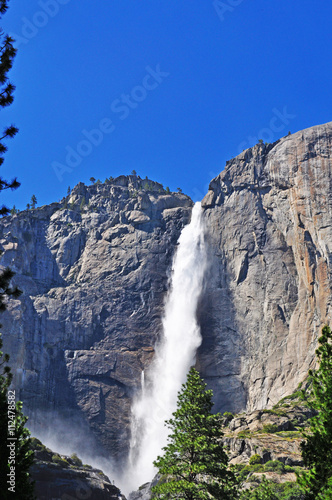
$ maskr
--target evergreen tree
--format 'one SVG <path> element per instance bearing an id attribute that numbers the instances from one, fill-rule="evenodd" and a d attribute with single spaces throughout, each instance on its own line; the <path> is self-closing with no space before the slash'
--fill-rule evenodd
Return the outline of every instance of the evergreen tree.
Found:
<path id="1" fill-rule="evenodd" d="M 31 204 L 27 203 L 26 208 L 26 210 L 30 210 L 30 205 Z"/>
<path id="2" fill-rule="evenodd" d="M 0 313 L 6 309 L 6 298 L 11 296 L 17 299 L 22 293 L 17 286 L 11 287 L 10 282 L 15 274 L 10 268 L 5 268 L 2 272 L 0 276 Z M 1 323 L 0 326 L 1 328 Z"/>
<path id="3" fill-rule="evenodd" d="M 10 214 L 13 215 L 17 214 L 18 212 L 18 210 L 14 204 L 11 210 L 10 209 Z"/>
<path id="4" fill-rule="evenodd" d="M 37 201 L 37 199 L 35 195 L 33 194 L 30 201 L 31 205 L 31 208 L 34 209 L 35 209 Z"/>
<path id="5" fill-rule="evenodd" d="M 233 473 L 228 467 L 228 458 L 223 448 L 221 440 L 223 434 L 221 430 L 222 418 L 220 414 L 211 414 L 212 404 L 212 390 L 206 390 L 206 386 L 195 369 L 191 368 L 188 375 L 186 384 L 184 384 L 178 396 L 177 409 L 166 423 L 170 430 L 169 443 L 164 449 L 164 456 L 158 457 L 154 464 L 158 469 L 160 474 L 165 477 L 165 482 L 161 482 L 152 489 L 154 499 L 175 499 L 194 500 L 221 499 L 226 500 L 239 498 L 236 489 L 238 483 Z"/>
<path id="6" fill-rule="evenodd" d="M 13 46 L 13 39 L 3 33 L 0 27 L 0 107 L 3 108 L 9 106 L 13 101 L 13 94 L 15 87 L 9 82 L 7 74 L 12 67 L 13 62 L 16 52 Z M 4 301 L 5 295 L 11 295 L 18 296 L 20 292 L 15 288 L 13 289 L 9 287 L 9 282 L 14 274 L 8 269 L 6 269 L 0 273 L 0 311 L 5 309 L 5 303 Z M 3 156 L 7 149 L 3 142 L 5 140 L 14 136 L 18 131 L 16 127 L 12 125 L 4 129 L 1 139 L 0 140 L 0 166 L 3 164 L 4 160 Z M 9 182 L 0 177 L 0 191 L 6 189 L 16 189 L 20 185 L 16 179 Z M 0 0 L 0 19 L 6 11 L 8 7 L 8 0 Z M 0 209 L 0 216 L 7 215 L 9 214 L 9 209 L 3 205 Z"/>
<path id="7" fill-rule="evenodd" d="M 8 364 L 9 356 L 1 351 L 3 343 L 0 334 L 0 434 L 1 438 L 0 445 L 0 483 L 1 499 L 5 500 L 15 498 L 22 500 L 34 500 L 33 485 L 30 478 L 29 471 L 33 461 L 33 452 L 30 448 L 30 433 L 25 427 L 27 419 L 22 412 L 22 402 L 15 403 L 15 396 L 13 391 L 9 391 L 12 380 L 12 374 Z"/>
<path id="8" fill-rule="evenodd" d="M 93 177 L 90 177 L 89 181 L 90 180 L 91 183 L 92 181 L 93 185 L 96 181 L 97 180 Z"/>
<path id="9" fill-rule="evenodd" d="M 9 80 L 7 75 L 11 68 L 16 54 L 16 50 L 13 46 L 13 39 L 4 33 L 0 27 L 0 107 L 3 108 L 9 106 L 13 101 L 13 95 L 15 87 Z M 5 140 L 14 137 L 19 130 L 13 125 L 11 125 L 4 128 L 2 135 L 0 138 L 0 166 L 3 164 L 4 160 L 3 154 L 7 151 L 7 147 L 4 143 Z M 11 189 L 17 189 L 20 184 L 15 177 L 12 181 L 8 181 L 0 177 L 0 190 Z M 8 7 L 8 0 L 0 0 L 0 19 L 6 11 Z M 0 216 L 8 215 L 9 211 L 8 207 L 3 206 L 0 209 Z"/>
<path id="10" fill-rule="evenodd" d="M 316 352 L 319 363 L 319 367 L 317 371 L 310 370 L 309 375 L 312 382 L 312 387 L 313 401 L 308 401 L 310 407 L 318 411 L 318 414 L 310 420 L 310 429 L 309 433 L 304 433 L 306 440 L 301 443 L 302 453 L 304 465 L 310 469 L 305 471 L 299 475 L 298 480 L 299 484 L 304 488 L 305 492 L 304 498 L 308 500 L 325 499 L 332 498 L 331 494 L 332 490 L 332 342 L 332 336 L 331 329 L 326 325 L 322 330 L 322 336 L 318 339 L 319 345 Z"/>

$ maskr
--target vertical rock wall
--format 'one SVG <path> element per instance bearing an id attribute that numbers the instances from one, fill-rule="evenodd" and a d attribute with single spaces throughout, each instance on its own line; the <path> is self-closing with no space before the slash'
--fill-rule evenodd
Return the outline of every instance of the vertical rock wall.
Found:
<path id="1" fill-rule="evenodd" d="M 322 325 L 331 321 L 332 206 L 332 122 L 287 136 L 271 145 L 258 144 L 227 163 L 226 169 L 211 182 L 208 193 L 203 201 L 209 246 L 211 267 L 201 311 L 204 341 L 199 358 L 200 368 L 214 389 L 218 408 L 226 410 L 257 409 L 273 405 L 284 396 L 292 392 L 305 377 L 313 363 L 316 340 Z"/>

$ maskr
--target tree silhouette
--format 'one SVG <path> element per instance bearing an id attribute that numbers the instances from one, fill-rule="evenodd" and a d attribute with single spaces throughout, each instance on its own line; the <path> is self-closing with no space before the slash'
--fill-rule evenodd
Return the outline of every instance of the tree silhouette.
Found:
<path id="1" fill-rule="evenodd" d="M 14 98 L 13 95 L 15 87 L 9 80 L 8 73 L 12 67 L 16 53 L 16 49 L 12 46 L 14 41 L 10 36 L 4 34 L 3 30 L 0 27 L 0 107 L 4 108 L 12 104 Z M 0 167 L 4 161 L 4 155 L 7 150 L 5 143 L 6 140 L 14 137 L 18 131 L 17 127 L 12 124 L 4 128 L 2 135 L 0 138 Z M 12 190 L 18 188 L 20 184 L 15 177 L 12 181 L 8 181 L 0 177 L 0 191 L 7 189 L 11 189 Z M 8 0 L 0 0 L 0 20 L 8 8 Z M 9 215 L 9 208 L 3 205 L 0 209 L 0 216 Z"/>
<path id="2" fill-rule="evenodd" d="M 31 205 L 31 208 L 34 209 L 35 209 L 37 201 L 37 199 L 35 195 L 33 194 L 30 201 Z"/>

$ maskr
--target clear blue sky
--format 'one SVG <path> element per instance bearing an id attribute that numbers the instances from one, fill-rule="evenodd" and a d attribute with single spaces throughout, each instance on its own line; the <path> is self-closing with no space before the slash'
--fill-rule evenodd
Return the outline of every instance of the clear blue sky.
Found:
<path id="1" fill-rule="evenodd" d="M 176 0 L 103 0 L 11 0 L 9 9 L 2 19 L 2 27 L 18 39 L 19 51 L 10 77 L 17 88 L 13 105 L 2 111 L 1 125 L 16 124 L 21 131 L 10 143 L 0 174 L 5 178 L 18 177 L 22 184 L 18 191 L 1 194 L 0 202 L 24 208 L 33 193 L 37 196 L 39 205 L 57 201 L 65 195 L 68 187 L 81 181 L 88 183 L 91 176 L 103 180 L 107 177 L 130 173 L 134 168 L 141 177 L 149 176 L 174 190 L 179 187 L 196 200 L 205 195 L 210 179 L 223 169 L 226 161 L 261 138 L 269 143 L 288 133 L 332 120 L 332 98 L 331 31 L 332 3 L 320 0 L 226 0 L 218 5 L 211 0 L 183 2 Z M 91 137 L 88 133 L 94 129 L 100 130 Z M 81 154 L 73 156 L 73 150 Z"/>

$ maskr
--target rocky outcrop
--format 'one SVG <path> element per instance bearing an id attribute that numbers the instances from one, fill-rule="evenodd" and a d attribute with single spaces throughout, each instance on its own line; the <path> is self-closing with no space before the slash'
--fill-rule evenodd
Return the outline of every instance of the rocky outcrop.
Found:
<path id="1" fill-rule="evenodd" d="M 94 500 L 125 500 L 119 489 L 115 486 L 103 472 L 88 465 L 83 465 L 80 459 L 74 455 L 71 457 L 63 455 L 59 455 L 42 445 L 40 441 L 33 438 L 32 443 L 32 450 L 34 448 L 35 460 L 30 470 L 31 477 L 34 482 L 34 490 L 37 500 L 57 500 L 86 498 L 90 498 Z"/>
<path id="2" fill-rule="evenodd" d="M 251 410 L 269 408 L 284 396 L 293 392 L 313 365 L 316 340 L 322 325 L 331 320 L 332 210 L 332 122 L 287 136 L 273 144 L 258 144 L 227 163 L 225 170 L 211 182 L 208 193 L 202 202 L 205 212 L 206 236 L 209 246 L 211 269 L 200 313 L 204 341 L 199 356 L 199 368 L 214 391 L 217 410 Z"/>
<path id="3" fill-rule="evenodd" d="M 15 282 L 24 293 L 19 300 L 10 301 L 7 312 L 2 317 L 5 348 L 10 354 L 15 376 L 14 384 L 19 398 L 24 401 L 24 411 L 29 417 L 29 426 L 38 437 L 45 438 L 44 428 L 58 429 L 61 442 L 73 440 L 73 449 L 91 457 L 91 441 L 87 446 L 88 450 L 82 450 L 91 428 L 96 438 L 98 453 L 106 452 L 116 458 L 126 455 L 128 448 L 130 411 L 132 396 L 140 385 L 141 372 L 149 363 L 153 354 L 153 347 L 159 334 L 164 300 L 172 258 L 181 229 L 190 219 L 192 201 L 185 194 L 165 192 L 160 184 L 134 176 L 121 177 L 87 187 L 82 182 L 61 202 L 2 219 L 0 227 L 0 249 L 4 252 L 0 262 L 4 266 L 10 266 L 16 273 Z"/>

